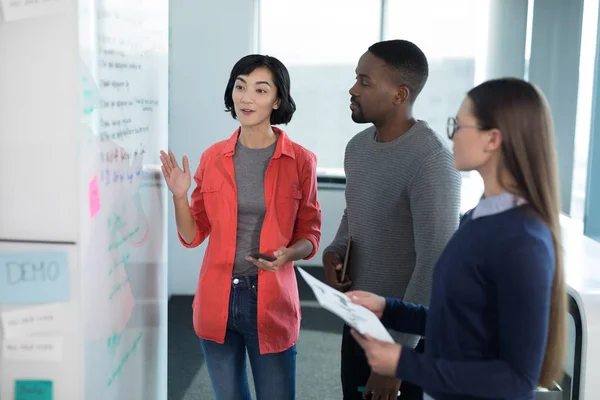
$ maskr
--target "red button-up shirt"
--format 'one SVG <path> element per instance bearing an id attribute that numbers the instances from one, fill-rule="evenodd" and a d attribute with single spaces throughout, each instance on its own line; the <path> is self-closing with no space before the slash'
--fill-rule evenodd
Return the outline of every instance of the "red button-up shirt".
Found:
<path id="1" fill-rule="evenodd" d="M 194 178 L 196 185 L 191 197 L 191 212 L 197 224 L 197 233 L 192 243 L 187 244 L 179 235 L 180 240 L 185 247 L 196 247 L 209 236 L 209 241 L 203 260 L 196 292 L 193 303 L 193 323 L 196 334 L 203 339 L 223 343 L 226 332 L 231 281 L 236 248 L 237 214 L 237 195 L 233 157 L 240 132 L 239 128 L 228 140 L 217 143 L 204 151 Z M 283 130 L 272 128 L 279 137 L 264 178 L 264 187 L 266 210 L 260 238 L 260 253 L 271 254 L 282 246 L 288 247 L 303 237 L 312 243 L 314 251 L 304 259 L 313 257 L 318 248 L 321 234 L 321 210 L 317 198 L 316 158 L 313 153 L 290 140 Z M 275 272 L 258 269 L 258 297 L 257 316 L 260 354 L 283 352 L 297 342 L 300 326 L 300 305 L 296 278 L 292 261 L 288 262 Z"/>

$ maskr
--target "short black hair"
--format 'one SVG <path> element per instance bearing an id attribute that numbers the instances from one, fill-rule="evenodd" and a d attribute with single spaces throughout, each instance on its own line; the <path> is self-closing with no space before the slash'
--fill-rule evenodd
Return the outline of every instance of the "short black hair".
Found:
<path id="1" fill-rule="evenodd" d="M 408 87 L 410 91 L 410 101 L 414 102 L 424 86 L 428 78 L 429 71 L 427 58 L 420 48 L 410 41 L 396 39 L 378 42 L 369 47 L 368 51 L 377 57 L 381 59 L 398 73 L 402 84 Z"/>
<path id="2" fill-rule="evenodd" d="M 233 66 L 224 96 L 226 111 L 230 112 L 233 118 L 237 118 L 233 101 L 232 92 L 237 78 L 241 75 L 248 75 L 258 68 L 267 68 L 272 73 L 274 82 L 277 89 L 277 96 L 280 101 L 279 108 L 275 110 L 271 113 L 270 122 L 273 125 L 286 124 L 290 122 L 296 109 L 295 103 L 290 93 L 290 78 L 288 70 L 283 63 L 276 58 L 266 55 L 252 54 L 243 57 Z"/>

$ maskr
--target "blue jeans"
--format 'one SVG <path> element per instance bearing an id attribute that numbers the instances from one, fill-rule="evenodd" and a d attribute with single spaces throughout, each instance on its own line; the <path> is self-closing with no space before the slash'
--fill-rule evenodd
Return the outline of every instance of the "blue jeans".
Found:
<path id="1" fill-rule="evenodd" d="M 257 327 L 257 276 L 238 276 L 232 278 L 232 287 L 229 302 L 229 312 L 227 328 L 224 345 L 212 341 L 200 339 L 205 357 L 209 375 L 217 400 L 251 400 L 246 364 L 246 350 L 249 356 L 256 392 L 257 400 L 295 400 L 296 346 L 280 353 L 260 355 L 259 350 Z"/>

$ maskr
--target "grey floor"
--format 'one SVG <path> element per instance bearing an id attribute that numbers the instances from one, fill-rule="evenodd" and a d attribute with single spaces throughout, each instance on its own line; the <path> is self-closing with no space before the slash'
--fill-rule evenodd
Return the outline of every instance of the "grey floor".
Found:
<path id="1" fill-rule="evenodd" d="M 342 322 L 335 316 L 319 307 L 314 300 L 312 294 L 303 281 L 299 280 L 299 285 L 303 317 L 300 337 L 297 347 L 297 400 L 338 400 L 342 398 L 339 375 L 340 367 L 339 356 Z M 191 296 L 172 296 L 169 302 L 169 323 L 168 400 L 213 400 L 214 398 L 206 369 L 204 365 L 200 344 L 192 328 Z M 249 379 L 252 386 L 251 374 Z"/>
<path id="2" fill-rule="evenodd" d="M 302 310 L 302 321 L 300 337 L 298 344 L 297 369 L 297 400 L 338 400 L 342 399 L 339 375 L 340 367 L 339 355 L 341 340 L 342 321 L 334 315 L 318 306 L 311 291 L 299 276 L 298 281 Z M 191 310 L 192 296 L 172 296 L 169 302 L 168 363 L 168 400 L 214 400 L 198 339 L 193 331 Z M 561 385 L 564 391 L 561 396 L 550 393 L 538 393 L 537 400 L 571 400 L 571 379 L 566 375 Z M 322 268 L 304 268 L 318 279 L 323 280 Z M 250 383 L 252 387 L 251 374 Z"/>

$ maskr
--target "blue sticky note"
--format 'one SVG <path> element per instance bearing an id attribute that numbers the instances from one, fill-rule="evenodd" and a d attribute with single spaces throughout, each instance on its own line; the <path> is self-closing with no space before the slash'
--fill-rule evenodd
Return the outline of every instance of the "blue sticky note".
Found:
<path id="1" fill-rule="evenodd" d="M 53 398 L 52 381 L 44 380 L 17 380 L 15 383 L 15 400 L 52 400 Z"/>
<path id="2" fill-rule="evenodd" d="M 29 252 L 0 252 L 0 304 L 18 304 L 64 302 L 68 301 L 70 296 L 69 273 L 67 253 L 63 251 L 33 251 Z"/>

